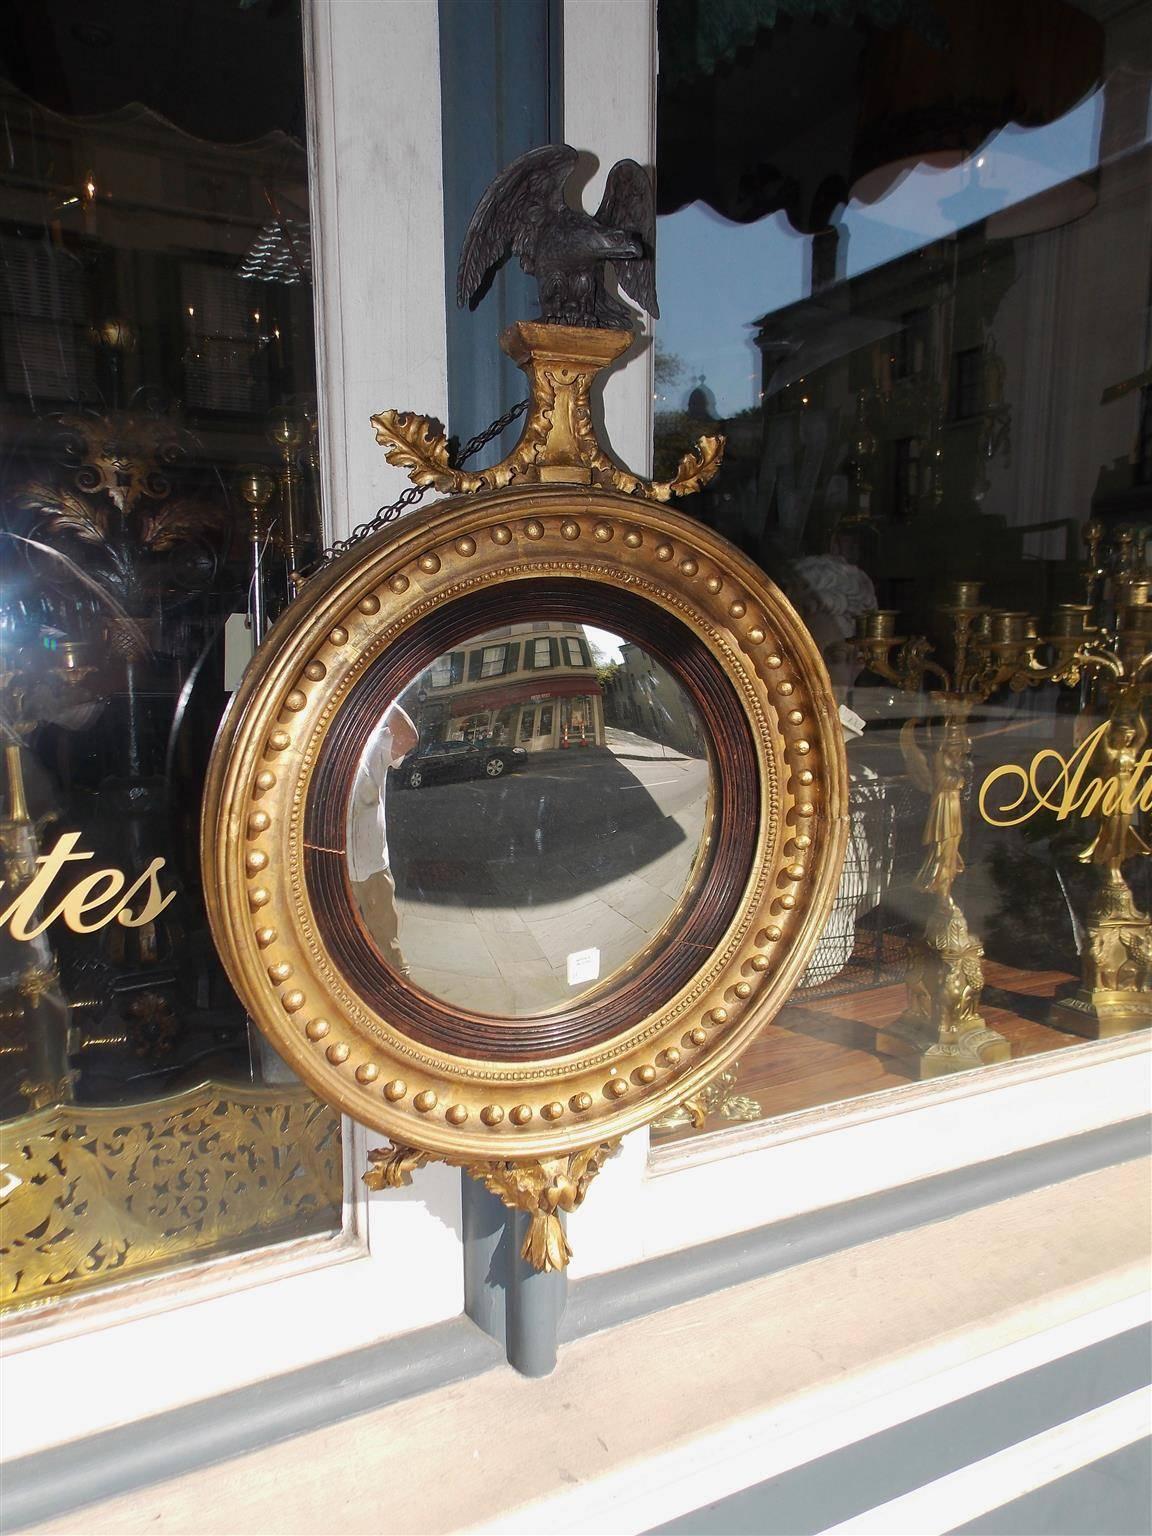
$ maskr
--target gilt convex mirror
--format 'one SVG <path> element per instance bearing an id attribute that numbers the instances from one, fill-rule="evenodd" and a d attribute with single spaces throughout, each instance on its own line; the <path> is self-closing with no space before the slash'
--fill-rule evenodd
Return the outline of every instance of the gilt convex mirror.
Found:
<path id="1" fill-rule="evenodd" d="M 569 1253 L 556 1212 L 573 1208 L 622 1134 L 695 1097 L 775 1011 L 802 972 L 835 895 L 846 830 L 844 755 L 835 705 L 816 645 L 781 592 L 722 538 L 666 505 L 716 472 L 723 444 L 704 438 L 671 482 L 647 483 L 617 466 L 594 436 L 588 397 L 594 374 L 631 345 L 631 334 L 597 312 L 595 284 L 544 301 L 546 323 L 513 325 L 501 343 L 532 381 L 532 403 L 519 444 L 501 464 L 471 474 L 452 467 L 444 439 L 426 419 L 391 410 L 372 419 L 390 460 L 448 496 L 365 539 L 313 577 L 258 651 L 220 732 L 204 812 L 204 864 L 217 938 L 237 990 L 287 1062 L 326 1099 L 391 1139 L 367 1178 L 377 1187 L 400 1183 L 429 1158 L 458 1164 L 532 1218 L 524 1254 L 539 1267 L 560 1267 Z M 562 177 L 571 152 L 558 148 L 533 171 Z"/>

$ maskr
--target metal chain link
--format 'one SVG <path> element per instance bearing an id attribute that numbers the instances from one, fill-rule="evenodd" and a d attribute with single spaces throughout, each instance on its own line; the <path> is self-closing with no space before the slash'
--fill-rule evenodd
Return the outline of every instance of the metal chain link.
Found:
<path id="1" fill-rule="evenodd" d="M 413 485 L 406 489 L 395 502 L 380 508 L 373 518 L 358 526 L 344 539 L 334 543 L 312 562 L 303 574 L 311 575 L 400 516 L 423 497 L 432 487 L 428 485 Z M 466 443 L 452 462 L 452 468 L 460 468 L 486 445 L 504 432 L 511 423 L 524 414 L 530 403 L 528 398 L 515 405 L 479 434 Z"/>

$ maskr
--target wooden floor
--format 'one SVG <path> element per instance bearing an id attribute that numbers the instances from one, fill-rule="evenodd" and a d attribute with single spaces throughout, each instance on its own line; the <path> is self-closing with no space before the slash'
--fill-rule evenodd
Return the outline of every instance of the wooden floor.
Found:
<path id="1" fill-rule="evenodd" d="M 899 1017 L 907 998 L 903 982 L 897 981 L 827 996 L 799 992 L 741 1057 L 737 1091 L 757 1101 L 765 1118 L 870 1094 L 911 1080 L 897 1061 L 878 1055 L 875 1046 L 877 1030 Z M 1083 1042 L 1082 1038 L 1046 1025 L 1049 1002 L 1060 985 L 1072 979 L 1067 972 L 1028 972 L 985 960 L 986 982 L 980 1011 L 989 1026 L 1009 1039 L 1014 1057 L 1027 1056 Z M 690 1126 L 653 1134 L 663 1143 L 695 1134 Z M 730 1122 L 713 1115 L 704 1129 L 712 1133 Z"/>

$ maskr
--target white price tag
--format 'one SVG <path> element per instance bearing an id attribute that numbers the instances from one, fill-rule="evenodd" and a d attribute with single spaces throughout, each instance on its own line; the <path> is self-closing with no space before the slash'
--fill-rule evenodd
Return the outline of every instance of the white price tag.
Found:
<path id="1" fill-rule="evenodd" d="M 569 987 L 596 980 L 600 971 L 600 952 L 598 948 L 591 948 L 571 953 L 567 956 L 567 980 Z"/>

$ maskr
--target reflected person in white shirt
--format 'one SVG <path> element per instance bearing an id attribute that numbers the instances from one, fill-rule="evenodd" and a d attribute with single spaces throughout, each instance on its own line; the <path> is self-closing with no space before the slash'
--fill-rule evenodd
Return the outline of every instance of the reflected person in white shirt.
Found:
<path id="1" fill-rule="evenodd" d="M 387 843 L 385 792 L 389 769 L 397 767 L 419 743 L 418 733 L 411 719 L 398 703 L 392 704 L 371 736 L 358 765 L 349 810 L 347 845 L 348 874 L 367 928 L 379 951 L 394 971 L 405 977 L 410 972 L 398 941 L 398 918 Z"/>

